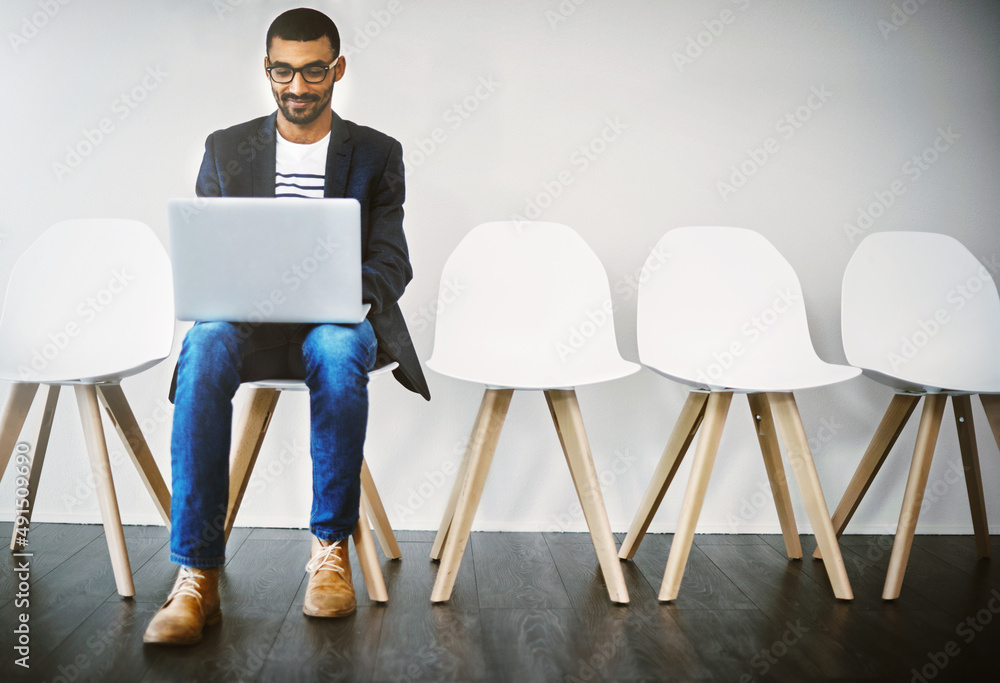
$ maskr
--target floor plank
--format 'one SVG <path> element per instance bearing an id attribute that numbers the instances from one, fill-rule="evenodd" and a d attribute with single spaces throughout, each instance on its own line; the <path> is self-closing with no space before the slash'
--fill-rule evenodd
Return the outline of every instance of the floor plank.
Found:
<path id="1" fill-rule="evenodd" d="M 430 559 L 433 538 L 426 542 L 399 542 L 403 558 L 399 560 L 387 560 L 380 554 L 381 564 L 389 598 L 388 609 L 423 609 L 430 605 L 430 597 L 440 563 Z M 479 612 L 479 606 L 473 550 L 471 542 L 466 547 L 451 599 L 446 603 L 451 609 L 464 612 Z"/>
<path id="2" fill-rule="evenodd" d="M 19 548 L 16 552 L 32 553 L 31 563 L 31 581 L 38 581 L 78 552 L 96 538 L 103 535 L 103 529 L 97 525 L 55 524 L 35 524 L 29 529 L 28 544 L 24 550 Z M 13 572 L 16 563 L 12 553 L 0 549 L 0 596 L 6 598 L 14 593 L 16 584 Z M 0 537 L 9 543 L 11 531 L 9 530 Z M 8 529 L 12 529 L 12 524 L 8 522 Z M 44 552 L 35 552 L 44 548 Z"/>
<path id="3" fill-rule="evenodd" d="M 849 603 L 856 608 L 867 609 L 889 612 L 923 610 L 937 610 L 936 606 L 904 584 L 900 601 L 885 601 L 881 597 L 885 576 L 885 567 L 875 565 L 861 546 L 842 546 L 841 550 L 855 598 Z M 804 558 L 794 566 L 795 570 L 804 573 L 821 585 L 830 585 L 823 561 L 811 558 L 816 546 L 815 539 L 810 536 L 803 536 L 801 540 Z M 784 542 L 780 535 L 761 535 L 763 539 L 779 552 L 784 552 Z M 883 554 L 883 549 L 878 545 L 870 547 L 875 558 Z"/>
<path id="4" fill-rule="evenodd" d="M 483 609 L 482 614 L 482 626 L 486 662 L 489 672 L 501 673 L 507 680 L 528 682 L 578 679 L 587 681 L 606 679 L 608 672 L 605 665 L 599 665 L 596 669 L 585 661 L 593 654 L 586 646 L 587 635 L 582 624 L 573 609 L 555 609 L 506 608 L 502 609 Z"/>
<path id="5" fill-rule="evenodd" d="M 979 558 L 973 537 L 949 535 L 939 536 L 915 536 L 914 544 L 955 568 L 968 574 L 995 587 L 1000 587 L 1000 561 L 995 562 L 988 558 Z M 998 551 L 993 549 L 994 554 Z"/>
<path id="6" fill-rule="evenodd" d="M 63 680 L 124 681 L 140 681 L 149 668 L 142 640 L 143 632 L 159 605 L 149 603 L 126 600 L 102 603 L 65 641 L 41 662 L 35 674 L 37 680 L 51 681 L 61 676 Z"/>
<path id="7" fill-rule="evenodd" d="M 709 667 L 713 680 L 748 681 L 763 677 L 767 680 L 797 682 L 805 680 L 821 680 L 824 674 L 820 664 L 813 661 L 803 649 L 794 646 L 808 633 L 801 633 L 795 624 L 785 625 L 776 624 L 759 610 L 721 610 L 678 610 L 672 615 L 701 659 Z"/>
<path id="8" fill-rule="evenodd" d="M 575 675 L 578 680 L 587 681 L 591 671 L 596 677 L 614 680 L 697 680 L 710 679 L 712 674 L 688 636 L 675 619 L 676 612 L 671 608 L 648 602 L 652 607 L 625 607 L 612 605 L 602 614 L 576 614 L 584 627 L 577 644 L 584 651 L 577 661 L 578 667 L 575 672 L 571 669 L 565 675 Z"/>
<path id="9" fill-rule="evenodd" d="M 145 682 L 162 681 L 176 682 L 253 681 L 261 672 L 288 612 L 256 608 L 248 611 L 238 606 L 224 605 L 222 623 L 206 628 L 202 642 L 190 647 L 142 646 L 148 666 L 147 674 L 140 680 Z"/>
<path id="10" fill-rule="evenodd" d="M 705 553 L 699 545 L 693 544 L 691 549 L 677 598 L 672 604 L 679 609 L 757 609 L 752 601 L 733 584 Z M 654 534 L 646 537 L 634 556 L 633 561 L 654 589 L 654 600 L 659 593 L 672 542 L 672 534 Z M 718 545 L 729 546 L 733 544 L 709 543 L 706 547 Z"/>
<path id="11" fill-rule="evenodd" d="M 589 653 L 579 661 L 579 671 L 571 675 L 582 681 L 590 680 L 591 675 L 605 674 L 625 680 L 682 680 L 706 678 L 709 674 L 688 639 L 673 619 L 669 608 L 661 607 L 656 599 L 658 593 L 634 563 L 623 561 L 622 566 L 631 602 L 627 606 L 610 603 L 597 559 L 587 534 L 545 534 L 545 540 L 573 607 L 583 627 L 585 649 Z M 581 535 L 587 543 L 579 543 Z"/>
<path id="12" fill-rule="evenodd" d="M 768 545 L 715 545 L 702 547 L 706 554 L 774 623 L 787 632 L 803 633 L 795 643 L 832 678 L 871 677 L 877 674 L 877 668 L 869 653 L 870 643 L 848 643 L 843 633 L 850 625 L 848 605 L 835 599 L 829 586 L 822 586 L 801 571 L 801 561 L 791 561 Z"/>
<path id="13" fill-rule="evenodd" d="M 479 612 L 460 611 L 446 604 L 432 606 L 428 600 L 421 609 L 399 609 L 394 612 L 387 608 L 379 642 L 374 681 L 472 681 L 487 680 L 487 670 L 483 655 L 483 636 Z"/>
<path id="14" fill-rule="evenodd" d="M 309 556 L 310 541 L 302 538 L 292 538 L 285 540 L 256 540 L 250 538 L 245 541 L 220 573 L 219 584 L 220 599 L 225 609 L 235 610 L 251 615 L 255 613 L 287 612 L 306 576 L 304 568 Z"/>
<path id="15" fill-rule="evenodd" d="M 762 542 L 759 536 L 751 534 L 696 534 L 694 537 L 694 543 L 699 546 L 720 545 L 760 545 Z"/>
<path id="16" fill-rule="evenodd" d="M 950 615 L 957 621 L 980 609 L 992 600 L 997 589 L 989 578 L 993 571 L 974 573 L 959 568 L 924 549 L 921 545 L 914 543 L 904 577 L 900 602 L 908 590 L 917 593 L 938 609 Z M 868 543 L 854 543 L 844 546 L 848 551 L 863 555 L 875 567 L 883 583 L 891 554 L 891 537 L 868 537 Z"/>
<path id="17" fill-rule="evenodd" d="M 373 679 L 384 613 L 384 607 L 361 606 L 352 616 L 340 619 L 319 619 L 304 617 L 300 609 L 291 609 L 283 622 L 258 677 L 257 681 L 282 683 L 286 681 L 313 682 L 367 681 Z"/>
<path id="18" fill-rule="evenodd" d="M 117 594 L 106 542 L 102 532 L 84 547 L 36 581 L 32 577 L 28 607 L 23 612 L 28 614 L 31 627 L 31 655 L 40 659 L 53 650 L 104 602 L 113 598 L 116 602 L 126 600 Z M 126 528 L 126 544 L 133 569 L 140 567 L 161 547 L 162 541 L 135 534 L 130 528 Z M 0 612 L 0 624 L 14 624 L 22 611 L 15 602 L 10 602 Z M 10 629 L 0 629 L 0 647 L 5 653 L 12 650 L 14 636 Z M 33 552 L 39 556 L 48 555 L 48 548 L 39 548 Z M 89 535 L 81 529 L 82 535 Z"/>
<path id="19" fill-rule="evenodd" d="M 844 602 L 833 598 L 823 562 L 811 559 L 814 538 L 802 535 L 804 560 L 788 560 L 781 535 L 697 535 L 678 600 L 662 605 L 656 599 L 671 541 L 670 534 L 648 534 L 633 560 L 621 564 L 631 599 L 629 606 L 610 603 L 588 533 L 474 533 L 468 545 L 454 595 L 448 603 L 432 606 L 429 599 L 438 564 L 429 560 L 432 532 L 400 532 L 403 560 L 379 559 L 389 592 L 389 604 L 371 602 L 351 548 L 359 609 L 344 619 L 312 619 L 301 613 L 310 536 L 306 529 L 234 529 L 221 578 L 223 621 L 207 629 L 202 644 L 179 649 L 142 645 L 142 632 L 169 590 L 175 576 L 164 527 L 125 527 L 137 593 L 135 600 L 118 597 L 100 525 L 35 524 L 31 530 L 30 609 L 17 608 L 12 555 L 0 554 L 0 579 L 9 593 L 0 596 L 0 650 L 14 654 L 14 627 L 23 611 L 30 617 L 30 671 L 15 665 L 13 655 L 0 660 L 1 681 L 298 681 L 775 681 L 991 681 L 1000 642 L 1000 564 L 976 558 L 972 536 L 917 536 L 899 600 L 880 600 L 893 539 L 889 536 L 845 536 L 840 543 L 856 599 Z M 990 537 L 994 549 L 1000 553 L 1000 537 Z"/>
<path id="20" fill-rule="evenodd" d="M 571 604 L 545 540 L 540 534 L 524 533 L 484 533 L 473 534 L 472 541 L 480 608 L 569 608 Z M 579 549 L 587 553 L 589 549 L 578 544 Z M 593 555 L 592 547 L 588 553 Z"/>
<path id="21" fill-rule="evenodd" d="M 627 608 L 610 602 L 600 565 L 587 534 L 544 534 L 544 540 L 571 606 L 582 616 L 593 615 L 598 617 Z M 637 566 L 631 562 L 620 562 L 630 599 L 629 607 L 647 611 L 656 607 L 656 593 Z M 586 543 L 577 542 L 581 536 L 587 539 Z"/>

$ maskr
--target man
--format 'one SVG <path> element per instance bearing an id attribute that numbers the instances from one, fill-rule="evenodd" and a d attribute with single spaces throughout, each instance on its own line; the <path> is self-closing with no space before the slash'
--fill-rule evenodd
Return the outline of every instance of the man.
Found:
<path id="1" fill-rule="evenodd" d="M 171 451 L 173 472 L 171 560 L 181 566 L 173 590 L 146 630 L 144 642 L 179 645 L 200 642 L 203 627 L 219 622 L 218 569 L 223 563 L 233 396 L 241 381 L 280 377 L 303 377 L 310 390 L 313 497 L 310 528 L 314 536 L 304 614 L 330 618 L 352 613 L 356 607 L 346 541 L 358 522 L 361 466 L 367 418 L 367 378 L 372 367 L 394 360 L 400 364 L 394 374 L 403 385 L 429 399 L 429 392 L 397 302 L 412 274 L 402 227 L 404 192 L 401 144 L 386 135 L 341 119 L 330 107 L 334 84 L 344 76 L 346 67 L 336 26 L 326 15 L 312 9 L 294 9 L 277 16 L 267 32 L 264 66 L 278 109 L 274 114 L 210 134 L 196 186 L 198 196 L 287 196 L 356 198 L 361 206 L 363 300 L 372 305 L 367 320 L 355 325 L 334 325 L 198 323 L 185 336 L 171 393 L 175 403 Z"/>

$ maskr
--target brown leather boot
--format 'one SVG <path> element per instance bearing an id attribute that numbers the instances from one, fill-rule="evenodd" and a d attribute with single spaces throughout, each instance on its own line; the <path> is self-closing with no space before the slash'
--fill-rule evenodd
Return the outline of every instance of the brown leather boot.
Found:
<path id="1" fill-rule="evenodd" d="M 310 560 L 306 566 L 306 571 L 310 574 L 303 609 L 305 615 L 317 617 L 342 617 L 353 613 L 357 609 L 348 550 L 348 539 L 332 542 L 318 539 L 314 537 Z"/>
<path id="2" fill-rule="evenodd" d="M 218 589 L 218 568 L 191 568 L 182 566 L 172 590 L 164 604 L 158 611 L 146 629 L 143 640 L 146 644 L 180 645 L 190 645 L 201 642 L 203 627 L 219 623 L 222 617 Z"/>

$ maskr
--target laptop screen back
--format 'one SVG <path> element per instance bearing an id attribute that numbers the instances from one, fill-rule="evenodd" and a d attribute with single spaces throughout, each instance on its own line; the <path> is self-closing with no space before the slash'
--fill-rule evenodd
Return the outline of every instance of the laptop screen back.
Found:
<path id="1" fill-rule="evenodd" d="M 361 303 L 360 205 L 355 199 L 229 198 L 170 199 L 168 206 L 176 317 L 180 320 L 247 322 L 257 323 L 310 322 L 361 322 L 369 308 Z"/>

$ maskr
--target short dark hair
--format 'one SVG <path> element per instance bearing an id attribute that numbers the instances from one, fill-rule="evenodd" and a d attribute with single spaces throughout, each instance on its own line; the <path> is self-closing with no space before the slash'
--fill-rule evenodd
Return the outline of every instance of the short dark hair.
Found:
<path id="1" fill-rule="evenodd" d="M 269 52 L 273 38 L 277 37 L 285 40 L 304 41 L 318 40 L 324 36 L 328 37 L 335 57 L 339 56 L 340 50 L 340 39 L 339 32 L 335 24 L 328 16 L 314 9 L 306 8 L 299 8 L 286 11 L 278 16 L 269 27 L 266 38 L 266 52 Z"/>

